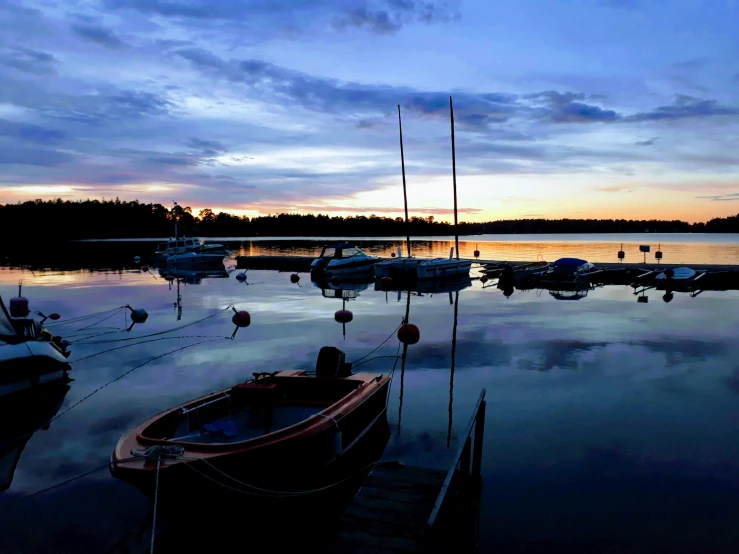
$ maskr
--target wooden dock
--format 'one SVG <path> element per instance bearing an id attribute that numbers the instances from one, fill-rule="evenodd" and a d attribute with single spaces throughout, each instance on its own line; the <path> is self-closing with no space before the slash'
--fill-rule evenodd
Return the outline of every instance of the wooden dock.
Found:
<path id="1" fill-rule="evenodd" d="M 311 263 L 316 258 L 312 256 L 281 256 L 261 255 L 257 256 L 236 256 L 237 269 L 269 270 L 303 272 L 310 272 Z M 737 269 L 736 265 L 718 264 L 687 264 L 655 263 L 651 262 L 641 263 L 626 262 L 622 263 L 612 262 L 594 262 L 597 266 L 605 269 L 618 268 L 642 268 L 649 270 L 661 268 L 678 267 L 686 265 L 697 271 L 717 271 Z M 499 260 L 489 260 L 466 258 L 470 261 L 481 266 L 504 263 Z M 510 261 L 511 266 L 525 265 L 533 262 L 517 261 Z M 398 258 L 379 258 L 384 261 Z"/>
<path id="2" fill-rule="evenodd" d="M 337 554 L 390 554 L 459 552 L 470 553 L 476 551 L 478 530 L 476 517 L 482 484 L 481 467 L 485 412 L 485 389 L 482 389 L 462 443 L 448 471 L 409 466 L 397 463 L 380 464 L 372 470 L 341 519 L 337 537 L 330 552 Z"/>

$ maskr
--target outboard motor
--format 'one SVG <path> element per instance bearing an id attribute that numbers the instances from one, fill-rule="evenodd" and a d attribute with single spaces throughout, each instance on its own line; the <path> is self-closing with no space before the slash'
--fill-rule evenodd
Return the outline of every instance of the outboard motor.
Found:
<path id="1" fill-rule="evenodd" d="M 337 348 L 329 346 L 321 347 L 317 360 L 316 367 L 316 377 L 321 378 L 342 378 L 351 375 L 351 364 L 345 361 L 346 356 L 344 352 Z"/>

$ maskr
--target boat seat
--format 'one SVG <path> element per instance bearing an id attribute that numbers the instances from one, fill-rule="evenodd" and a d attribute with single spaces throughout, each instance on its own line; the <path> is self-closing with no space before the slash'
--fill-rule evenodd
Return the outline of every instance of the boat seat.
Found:
<path id="1" fill-rule="evenodd" d="M 278 394 L 278 386 L 275 384 L 249 383 L 236 384 L 232 389 L 232 395 L 237 402 L 256 403 L 263 403 L 274 402 Z"/>

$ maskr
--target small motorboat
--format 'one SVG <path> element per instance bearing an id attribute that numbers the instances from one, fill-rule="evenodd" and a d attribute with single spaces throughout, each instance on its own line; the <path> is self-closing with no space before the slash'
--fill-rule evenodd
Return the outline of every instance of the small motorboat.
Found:
<path id="1" fill-rule="evenodd" d="M 290 491 L 305 491 L 308 484 L 333 478 L 333 468 L 360 444 L 362 438 L 383 421 L 387 426 L 386 411 L 390 380 L 388 375 L 364 373 L 351 374 L 343 352 L 333 347 L 323 347 L 319 353 L 314 376 L 300 370 L 255 373 L 252 379 L 165 411 L 136 427 L 121 438 L 111 455 L 110 468 L 114 476 L 135 486 L 150 497 L 154 496 L 156 477 L 159 472 L 159 499 L 181 506 L 197 497 L 212 499 L 231 494 L 234 488 L 243 493 L 284 495 Z"/>
<path id="2" fill-rule="evenodd" d="M 205 254 L 220 254 L 222 258 L 231 254 L 231 251 L 222 245 L 214 243 L 213 244 L 203 243 L 197 238 L 176 237 L 168 239 L 168 242 L 160 243 L 155 251 L 156 261 L 159 263 L 165 262 L 172 256 L 191 252 Z"/>
<path id="3" fill-rule="evenodd" d="M 70 367 L 67 359 L 70 354 L 67 350 L 67 343 L 57 336 L 53 336 L 48 330 L 42 328 L 42 324 L 32 318 L 11 317 L 0 297 L 0 397 L 43 386 L 51 383 L 69 381 L 68 374 Z"/>
<path id="4" fill-rule="evenodd" d="M 420 281 L 427 279 L 447 279 L 462 275 L 469 275 L 471 269 L 472 261 L 467 259 L 452 258 L 453 248 L 449 258 L 426 258 L 402 257 L 402 250 L 398 248 L 397 258 L 379 261 L 374 267 L 375 278 L 380 279 L 384 277 L 398 278 L 407 281 L 416 279 Z"/>
<path id="5" fill-rule="evenodd" d="M 670 268 L 666 269 L 654 277 L 654 286 L 659 290 L 666 290 L 679 291 L 691 288 L 705 276 L 707 272 L 697 272 L 691 268 L 687 267 L 679 267 L 675 268 Z"/>
<path id="6" fill-rule="evenodd" d="M 365 253 L 353 243 L 347 242 L 323 247 L 320 257 L 312 261 L 311 268 L 311 273 L 313 277 L 323 277 L 371 274 L 374 266 L 381 258 L 369 255 Z"/>
<path id="7" fill-rule="evenodd" d="M 546 271 L 538 275 L 545 281 L 583 281 L 602 271 L 593 264 L 582 259 L 576 258 L 560 258 L 550 264 Z"/>
<path id="8" fill-rule="evenodd" d="M 223 262 L 225 254 L 221 251 L 207 253 L 201 252 L 186 252 L 169 256 L 166 260 L 166 265 L 167 269 L 172 268 L 182 269 L 209 268 L 223 268 Z"/>
<path id="9" fill-rule="evenodd" d="M 201 269 L 180 269 L 175 267 L 163 268 L 159 268 L 158 272 L 161 278 L 173 277 L 187 284 L 193 285 L 197 285 L 201 283 L 204 278 L 229 278 L 229 273 L 222 264 L 221 267 L 217 267 Z"/>

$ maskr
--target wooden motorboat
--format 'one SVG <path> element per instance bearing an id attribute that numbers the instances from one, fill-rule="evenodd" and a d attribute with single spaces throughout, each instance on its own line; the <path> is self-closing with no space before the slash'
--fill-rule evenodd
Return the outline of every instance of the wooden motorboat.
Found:
<path id="1" fill-rule="evenodd" d="M 319 353 L 315 376 L 303 370 L 280 371 L 269 374 L 255 374 L 253 379 L 165 411 L 136 427 L 121 438 L 111 455 L 110 468 L 114 476 L 135 486 L 152 497 L 158 472 L 161 498 L 176 504 L 200 495 L 211 498 L 233 495 L 233 489 L 246 494 L 277 496 L 293 491 L 306 491 L 309 484 L 322 483 L 331 478 L 332 468 L 360 444 L 362 438 L 381 420 L 387 425 L 386 410 L 390 379 L 387 375 L 365 373 L 349 374 L 344 353 L 334 347 L 323 347 Z"/>
<path id="2" fill-rule="evenodd" d="M 59 336 L 54 336 L 33 318 L 11 316 L 0 297 L 0 397 L 58 382 L 67 382 L 70 368 L 67 358 L 70 354 L 67 349 L 67 344 Z"/>

